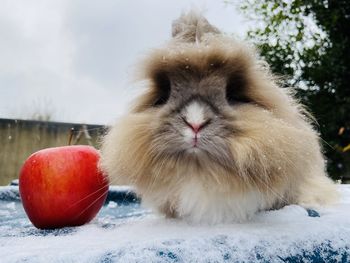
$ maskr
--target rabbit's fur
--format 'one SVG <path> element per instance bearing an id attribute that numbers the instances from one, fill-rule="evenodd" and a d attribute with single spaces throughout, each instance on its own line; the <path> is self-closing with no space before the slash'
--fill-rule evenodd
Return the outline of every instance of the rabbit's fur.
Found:
<path id="1" fill-rule="evenodd" d="M 191 12 L 182 16 L 173 23 L 173 38 L 163 47 L 151 52 L 140 68 L 141 78 L 148 81 L 148 89 L 136 102 L 134 109 L 117 123 L 105 137 L 101 151 L 101 167 L 110 177 L 113 183 L 133 185 L 143 202 L 170 217 L 184 218 L 194 222 L 217 223 L 247 220 L 259 210 L 276 209 L 288 204 L 298 204 L 309 207 L 330 204 L 338 198 L 335 186 L 325 173 L 325 164 L 320 148 L 318 135 L 311 125 L 311 118 L 288 90 L 280 87 L 265 63 L 257 58 L 254 50 L 222 34 L 201 15 Z M 188 123 L 199 123 L 203 126 L 196 136 Z"/>

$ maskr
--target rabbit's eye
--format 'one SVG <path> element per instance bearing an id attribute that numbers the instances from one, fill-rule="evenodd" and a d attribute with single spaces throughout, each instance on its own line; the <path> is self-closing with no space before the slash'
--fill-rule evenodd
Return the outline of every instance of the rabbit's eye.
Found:
<path id="1" fill-rule="evenodd" d="M 156 94 L 156 98 L 153 104 L 153 106 L 160 106 L 165 104 L 169 98 L 171 89 L 171 84 L 169 79 L 166 73 L 158 73 L 155 78 L 155 82 L 157 90 Z"/>
<path id="2" fill-rule="evenodd" d="M 229 104 L 233 105 L 239 103 L 248 103 L 252 101 L 249 98 L 245 93 L 245 80 L 243 76 L 241 75 L 234 75 L 236 76 L 231 76 L 228 80 L 226 88 L 226 100 L 227 100 Z"/>

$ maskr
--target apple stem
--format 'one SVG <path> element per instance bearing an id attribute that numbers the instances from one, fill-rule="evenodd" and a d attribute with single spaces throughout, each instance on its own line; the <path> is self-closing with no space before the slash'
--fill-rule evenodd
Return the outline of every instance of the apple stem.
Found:
<path id="1" fill-rule="evenodd" d="M 71 145 L 72 140 L 74 133 L 75 129 L 74 131 L 74 127 L 73 126 L 70 130 L 69 140 L 68 141 L 68 145 Z"/>

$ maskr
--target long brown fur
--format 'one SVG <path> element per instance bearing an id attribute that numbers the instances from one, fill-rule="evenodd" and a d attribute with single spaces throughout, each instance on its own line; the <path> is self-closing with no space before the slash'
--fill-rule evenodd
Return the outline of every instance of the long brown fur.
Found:
<path id="1" fill-rule="evenodd" d="M 144 202 L 170 217 L 188 218 L 192 221 L 213 223 L 246 220 L 260 210 L 276 208 L 289 204 L 298 204 L 310 207 L 329 204 L 335 201 L 337 197 L 335 187 L 326 174 L 318 137 L 305 110 L 294 98 L 290 90 L 281 88 L 264 61 L 259 60 L 254 50 L 241 43 L 223 35 L 200 15 L 191 12 L 175 21 L 173 25 L 173 38 L 167 45 L 151 52 L 140 67 L 139 79 L 149 81 L 148 90 L 135 102 L 135 107 L 112 128 L 104 140 L 102 151 L 101 168 L 108 173 L 113 183 L 133 185 Z M 203 139 L 205 145 L 202 152 L 190 153 L 179 148 L 184 147 L 181 140 L 172 130 L 182 126 L 176 115 L 190 97 L 208 98 L 206 106 L 208 110 L 218 121 L 216 126 L 207 128 L 210 135 Z M 229 106 L 224 101 L 224 88 L 229 89 L 244 103 Z M 155 106 L 158 97 L 171 86 L 171 96 L 164 105 Z"/>

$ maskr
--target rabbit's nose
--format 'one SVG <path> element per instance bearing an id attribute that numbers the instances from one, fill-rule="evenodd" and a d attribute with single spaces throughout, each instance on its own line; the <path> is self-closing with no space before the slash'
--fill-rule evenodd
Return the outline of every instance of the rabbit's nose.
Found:
<path id="1" fill-rule="evenodd" d="M 196 133 L 198 133 L 201 127 L 201 125 L 200 124 L 190 123 L 189 124 L 190 128 Z"/>
<path id="2" fill-rule="evenodd" d="M 196 134 L 202 129 L 210 123 L 210 119 L 207 120 L 200 123 L 196 123 L 190 122 L 185 118 L 182 118 L 186 125 L 192 129 Z"/>

